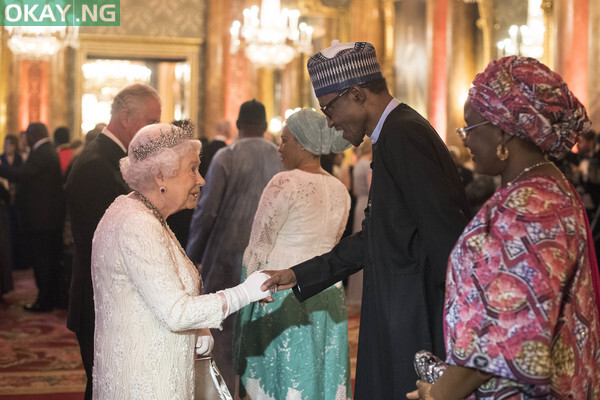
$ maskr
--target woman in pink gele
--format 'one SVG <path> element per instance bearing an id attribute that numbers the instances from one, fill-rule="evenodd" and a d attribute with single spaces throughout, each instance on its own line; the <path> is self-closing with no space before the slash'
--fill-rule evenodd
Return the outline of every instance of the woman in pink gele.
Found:
<path id="1" fill-rule="evenodd" d="M 535 59 L 510 56 L 490 63 L 484 72 L 475 77 L 464 109 L 467 126 L 457 131 L 472 154 L 476 172 L 501 177 L 501 185 L 464 230 L 451 254 L 447 273 L 445 310 L 446 370 L 434 384 L 417 381 L 418 390 L 408 394 L 408 399 L 600 399 L 600 326 L 598 310 L 598 268 L 586 214 L 576 191 L 546 155 L 554 156 L 570 149 L 581 133 L 591 129 L 585 109 L 570 91 L 562 78 Z"/>

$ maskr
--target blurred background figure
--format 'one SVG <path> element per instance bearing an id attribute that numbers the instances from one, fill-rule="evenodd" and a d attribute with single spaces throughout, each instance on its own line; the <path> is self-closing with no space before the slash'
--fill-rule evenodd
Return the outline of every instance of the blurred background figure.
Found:
<path id="1" fill-rule="evenodd" d="M 73 155 L 73 149 L 71 148 L 70 137 L 70 133 L 68 128 L 63 126 L 64 127 L 58 127 L 54 132 L 53 136 L 54 146 L 59 156 L 60 164 L 62 173 L 65 173 Z"/>
<path id="2" fill-rule="evenodd" d="M 231 123 L 227 120 L 223 120 L 218 122 L 215 128 L 215 136 L 210 140 L 206 141 L 203 144 L 201 156 L 200 174 L 205 177 L 210 164 L 214 156 L 218 150 L 230 144 L 233 140 L 233 131 Z"/>
<path id="3" fill-rule="evenodd" d="M 582 134 L 577 144 L 578 153 L 577 154 L 577 166 L 576 170 L 578 173 L 575 184 L 576 184 L 584 202 L 590 220 L 593 218 L 600 203 L 600 144 L 598 144 L 596 131 L 591 130 Z"/>
<path id="4" fill-rule="evenodd" d="M 15 201 L 24 234 L 26 238 L 27 248 L 34 270 L 35 281 L 38 288 L 38 296 L 35 303 L 25 305 L 24 310 L 31 312 L 48 312 L 56 308 L 67 308 L 67 288 L 61 285 L 62 230 L 64 222 L 65 204 L 61 171 L 58 156 L 50 140 L 46 126 L 42 123 L 30 123 L 25 134 L 32 152 L 21 167 L 10 167 L 0 166 L 0 176 L 17 182 Z"/>
<path id="5" fill-rule="evenodd" d="M 357 160 L 353 167 L 352 172 L 353 189 L 356 200 L 353 223 L 352 234 L 362 230 L 362 225 L 365 215 L 365 209 L 367 208 L 368 196 L 371 183 L 372 173 L 371 167 L 372 157 L 372 142 L 367 136 L 362 143 L 355 150 Z"/>
<path id="6" fill-rule="evenodd" d="M 7 215 L 8 217 L 7 208 L 11 201 L 10 194 L 8 190 L 0 183 L 0 304 L 4 303 L 3 295 L 8 292 L 14 290 L 13 281 L 10 239 L 8 222 Z"/>
<path id="7" fill-rule="evenodd" d="M 353 215 L 352 222 L 352 233 L 360 232 L 362 229 L 362 223 L 365 217 L 365 210 L 368 204 L 368 197 L 371 183 L 372 171 L 371 167 L 372 157 L 372 142 L 367 136 L 363 141 L 354 151 L 357 158 L 356 162 L 352 168 L 352 186 L 355 202 L 352 208 Z M 348 277 L 346 301 L 348 305 L 360 305 L 362 297 L 363 273 L 363 269 Z"/>
<path id="8" fill-rule="evenodd" d="M 463 156 L 460 150 L 457 146 L 451 145 L 447 147 L 457 169 L 462 182 L 465 187 L 473 180 L 473 171 L 464 164 L 463 160 Z"/>
<path id="9" fill-rule="evenodd" d="M 465 191 L 470 208 L 473 213 L 476 213 L 482 206 L 493 194 L 499 185 L 499 178 L 474 172 L 476 173 L 473 174 L 473 180 L 466 186 Z"/>
<path id="10" fill-rule="evenodd" d="M 23 161 L 26 161 L 30 151 L 30 147 L 27 138 L 26 132 L 24 131 L 23 131 L 19 133 L 19 150 Z"/>
<path id="11" fill-rule="evenodd" d="M 2 183 L 9 193 L 9 199 L 5 206 L 7 228 L 8 230 L 7 235 L 10 245 L 10 258 L 13 269 L 25 269 L 29 267 L 27 260 L 27 255 L 24 244 L 25 239 L 22 232 L 15 202 L 16 188 L 17 185 L 15 181 L 1 178 Z M 4 152 L 0 157 L 0 165 L 4 167 L 9 167 L 20 168 L 24 161 L 20 149 L 20 141 L 18 136 L 13 134 L 6 134 L 4 142 Z"/>

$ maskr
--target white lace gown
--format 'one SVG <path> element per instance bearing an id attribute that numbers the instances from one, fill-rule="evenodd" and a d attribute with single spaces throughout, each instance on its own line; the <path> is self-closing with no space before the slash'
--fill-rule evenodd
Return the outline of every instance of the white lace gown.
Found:
<path id="1" fill-rule="evenodd" d="M 93 399 L 182 399 L 191 400 L 194 395 L 194 375 L 193 364 L 197 329 L 219 327 L 224 316 L 221 297 L 216 294 L 200 295 L 202 283 L 195 266 L 191 263 L 168 227 L 164 227 L 148 208 L 131 195 L 118 197 L 108 209 L 101 220 L 94 235 L 92 251 L 92 275 L 95 303 L 95 335 L 93 381 Z"/>
<path id="2" fill-rule="evenodd" d="M 250 305 L 241 310 L 236 331 L 236 346 L 237 372 L 240 377 L 240 397 L 250 399 L 290 400 L 295 399 L 351 399 L 347 328 L 347 315 L 343 289 L 340 282 L 301 304 L 289 289 L 274 294 L 274 302 L 266 305 Z M 350 198 L 346 187 L 332 175 L 312 174 L 297 169 L 276 174 L 263 192 L 252 227 L 251 237 L 243 257 L 242 280 L 256 270 L 273 269 L 284 269 L 329 251 L 339 240 L 346 226 L 350 205 Z"/>

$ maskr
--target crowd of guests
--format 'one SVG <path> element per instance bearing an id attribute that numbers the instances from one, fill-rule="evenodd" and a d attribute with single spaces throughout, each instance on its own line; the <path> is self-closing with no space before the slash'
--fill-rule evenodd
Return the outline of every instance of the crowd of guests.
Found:
<path id="1" fill-rule="evenodd" d="M 85 146 L 70 142 L 64 128 L 55 131 L 53 146 L 44 124 L 31 123 L 24 134 L 30 154 L 21 155 L 17 136 L 6 136 L 0 172 L 7 186 L 0 185 L 1 222 L 0 257 L 12 253 L 19 260 L 19 237 L 35 240 L 38 247 L 22 265 L 33 266 L 39 292 L 37 301 L 24 309 L 42 313 L 66 305 L 64 282 L 71 281 L 68 327 L 76 333 L 87 377 L 85 399 L 149 398 L 190 399 L 205 388 L 194 386 L 194 358 L 212 355 L 226 383 L 220 388 L 241 399 L 352 399 L 348 348 L 346 303 L 362 305 L 354 399 L 600 398 L 600 280 L 594 243 L 600 238 L 600 147 L 584 108 L 559 76 L 535 59 L 512 56 L 493 61 L 474 80 L 464 107 L 465 126 L 456 130 L 465 148 L 447 147 L 425 118 L 390 94 L 371 43 L 334 43 L 308 60 L 308 71 L 322 113 L 305 108 L 288 117 L 277 146 L 266 138 L 266 108 L 256 99 L 242 103 L 236 123 L 238 138 L 232 141 L 231 126 L 220 122 L 217 140 L 202 143 L 195 139 L 190 121 L 160 124 L 161 104 L 159 93 L 145 84 L 126 86 L 114 99 L 109 123 L 90 132 Z M 2 293 L 13 288 L 5 267 L 0 274 Z M 433 362 L 425 367 L 414 359 L 417 352 Z M 463 163 L 468 150 L 473 168 Z M 72 274 L 66 255 L 72 249 Z"/>
<path id="2" fill-rule="evenodd" d="M 7 134 L 4 139 L 4 150 L 0 157 L 0 192 L 2 196 L 0 218 L 0 243 L 1 273 L 3 277 L 0 283 L 1 295 L 12 289 L 12 271 L 25 269 L 33 267 L 37 286 L 40 291 L 40 296 L 35 302 L 24 307 L 26 311 L 37 312 L 49 312 L 55 308 L 67 309 L 72 259 L 72 238 L 68 214 L 66 214 L 63 190 L 69 172 L 77 156 L 83 150 L 83 143 L 79 140 L 70 141 L 70 133 L 67 127 L 58 127 L 50 137 L 46 125 L 39 123 L 33 123 L 19 135 Z M 86 135 L 86 144 L 94 138 L 100 125 Z M 52 238 L 47 246 L 38 247 L 39 241 L 44 238 Z M 50 295 L 43 294 L 49 291 L 54 292 Z M 54 157 L 53 148 L 58 158 Z M 57 159 L 59 168 L 57 173 Z"/>

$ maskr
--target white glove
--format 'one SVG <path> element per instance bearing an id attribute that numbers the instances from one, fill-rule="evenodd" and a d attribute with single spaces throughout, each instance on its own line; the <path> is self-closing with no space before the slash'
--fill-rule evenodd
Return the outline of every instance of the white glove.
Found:
<path id="1" fill-rule="evenodd" d="M 221 293 L 226 297 L 227 307 L 226 316 L 230 315 L 252 302 L 263 299 L 271 295 L 270 290 L 262 291 L 260 287 L 270 276 L 260 271 L 256 271 L 249 276 L 247 278 L 243 283 L 234 287 L 217 292 L 217 293 Z"/>
<path id="2" fill-rule="evenodd" d="M 214 339 L 209 329 L 205 328 L 198 331 L 198 336 L 196 346 L 196 353 L 201 356 L 208 356 L 214 347 Z"/>

